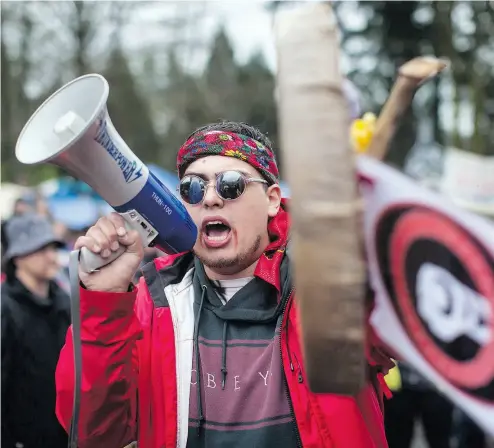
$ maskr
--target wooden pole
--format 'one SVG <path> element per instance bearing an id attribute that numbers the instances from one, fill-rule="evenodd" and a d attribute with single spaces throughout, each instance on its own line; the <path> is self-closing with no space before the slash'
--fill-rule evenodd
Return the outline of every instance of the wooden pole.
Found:
<path id="1" fill-rule="evenodd" d="M 279 120 L 283 163 L 291 190 L 291 233 L 295 283 L 301 319 L 301 327 L 305 364 L 310 388 L 315 392 L 355 394 L 363 387 L 365 370 L 364 341 L 364 294 L 366 277 L 359 237 L 357 220 L 360 209 L 352 150 L 349 141 L 350 116 L 342 88 L 342 78 L 339 67 L 339 50 L 336 26 L 329 3 L 309 3 L 292 10 L 280 12 L 275 21 L 278 56 L 277 84 L 279 99 Z"/>

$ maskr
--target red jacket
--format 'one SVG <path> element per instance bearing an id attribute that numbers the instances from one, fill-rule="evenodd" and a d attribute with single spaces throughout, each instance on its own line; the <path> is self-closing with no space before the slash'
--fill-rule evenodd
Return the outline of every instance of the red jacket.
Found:
<path id="1" fill-rule="evenodd" d="M 189 385 L 188 379 L 184 387 L 176 370 L 183 362 L 183 353 L 176 355 L 188 338 L 183 336 L 189 316 L 179 310 L 186 304 L 186 285 L 188 275 L 179 268 L 181 256 L 169 256 L 154 260 L 146 270 L 136 290 L 126 293 L 107 293 L 81 290 L 81 303 L 83 371 L 81 407 L 79 426 L 79 448 L 120 448 L 137 439 L 140 448 L 185 448 L 187 415 L 181 417 L 181 390 Z M 306 448 L 386 448 L 382 408 L 382 394 L 385 387 L 383 375 L 393 364 L 377 347 L 377 339 L 369 325 L 367 354 L 372 378 L 356 398 L 310 392 L 302 363 L 290 361 L 303 359 L 298 332 L 298 315 L 296 302 L 292 295 L 284 312 L 281 346 L 283 363 L 295 419 L 299 430 L 302 446 Z M 72 334 L 70 329 L 60 356 L 56 374 L 57 396 L 57 416 L 64 427 L 69 430 L 72 411 L 74 378 Z M 284 255 L 288 225 L 288 215 L 283 210 L 270 224 L 270 233 L 276 237 L 258 263 L 255 274 L 280 289 L 279 264 Z M 169 300 L 158 298 L 155 293 L 164 290 Z M 182 409 L 189 410 L 186 402 Z M 161 270 L 162 275 L 152 275 Z"/>

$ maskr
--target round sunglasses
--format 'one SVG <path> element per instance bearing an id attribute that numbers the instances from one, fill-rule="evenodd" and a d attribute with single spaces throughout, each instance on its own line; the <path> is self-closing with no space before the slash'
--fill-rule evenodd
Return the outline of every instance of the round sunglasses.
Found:
<path id="1" fill-rule="evenodd" d="M 244 192 L 248 184 L 255 182 L 260 183 L 269 184 L 266 180 L 259 178 L 251 178 L 240 172 L 232 170 L 228 170 L 217 174 L 215 181 L 208 181 L 197 175 L 187 175 L 182 178 L 177 189 L 180 195 L 185 202 L 192 205 L 200 204 L 203 200 L 209 186 L 213 184 L 218 195 L 222 200 L 229 201 L 238 199 Z"/>

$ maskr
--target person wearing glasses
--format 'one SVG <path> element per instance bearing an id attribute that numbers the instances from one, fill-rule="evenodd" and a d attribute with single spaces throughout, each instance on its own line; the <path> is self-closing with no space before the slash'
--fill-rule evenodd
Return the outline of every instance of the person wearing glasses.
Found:
<path id="1" fill-rule="evenodd" d="M 357 448 L 386 447 L 382 410 L 383 374 L 394 364 L 379 350 L 377 339 L 369 327 L 368 383 L 356 397 L 312 393 L 308 387 L 298 329 L 297 307 L 288 250 L 289 220 L 286 200 L 281 197 L 278 170 L 270 140 L 256 129 L 243 123 L 225 122 L 205 126 L 195 131 L 179 150 L 177 160 L 180 196 L 199 230 L 197 241 L 191 253 L 161 257 L 146 265 L 138 286 L 130 283 L 143 257 L 143 247 L 136 231 L 126 231 L 121 217 L 115 213 L 101 219 L 75 244 L 107 257 L 122 244 L 127 248 L 124 254 L 92 275 L 80 272 L 83 373 L 79 431 L 79 448 L 119 448 L 137 441 L 139 448 L 257 447 L 310 447 Z M 70 330 L 57 369 L 57 415 L 66 430 L 70 427 L 74 389 L 73 341 Z"/>

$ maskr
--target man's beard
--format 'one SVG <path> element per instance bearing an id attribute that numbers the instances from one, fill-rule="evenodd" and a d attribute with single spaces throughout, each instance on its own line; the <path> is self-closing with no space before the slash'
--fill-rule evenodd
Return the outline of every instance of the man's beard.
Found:
<path id="1" fill-rule="evenodd" d="M 255 259 L 254 258 L 260 247 L 262 239 L 261 235 L 258 235 L 251 247 L 251 248 L 230 258 L 209 258 L 206 256 L 202 256 L 196 253 L 196 255 L 203 264 L 209 268 L 215 270 L 230 270 L 236 267 L 235 271 L 239 272 L 245 269 L 249 266 L 254 263 Z"/>

